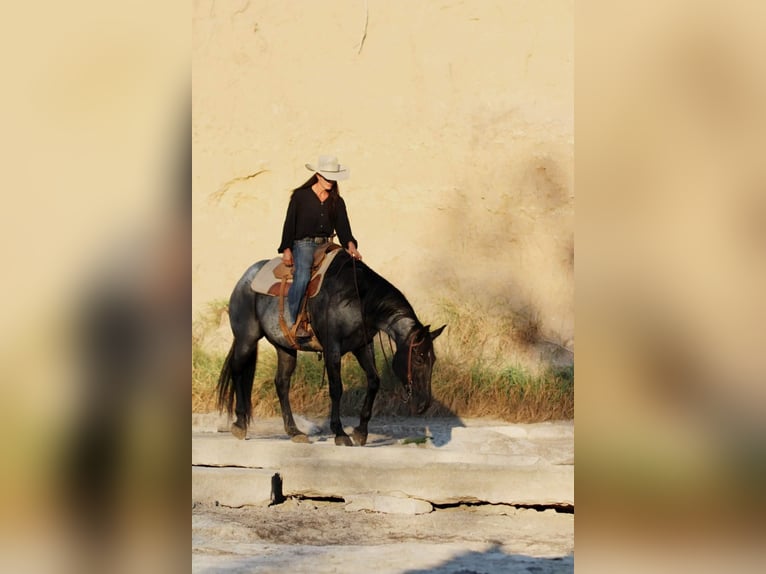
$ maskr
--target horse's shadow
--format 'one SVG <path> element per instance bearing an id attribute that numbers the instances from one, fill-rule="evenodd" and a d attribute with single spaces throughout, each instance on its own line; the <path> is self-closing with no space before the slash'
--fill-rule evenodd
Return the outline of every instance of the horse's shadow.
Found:
<path id="1" fill-rule="evenodd" d="M 417 416 L 412 416 L 398 412 L 394 414 L 382 414 L 374 416 L 369 423 L 369 434 L 365 448 L 376 448 L 397 445 L 408 445 L 414 447 L 444 447 L 452 441 L 453 429 L 457 427 L 466 427 L 461 418 L 438 401 L 434 400 L 427 413 Z M 329 417 L 309 422 L 307 418 L 297 415 L 298 424 L 312 437 L 312 442 L 334 441 L 334 434 L 331 430 Z M 347 431 L 351 432 L 356 420 L 351 414 L 342 418 Z"/>
<path id="2" fill-rule="evenodd" d="M 568 556 L 554 557 L 536 557 L 506 553 L 500 545 L 496 543 L 484 551 L 467 551 L 452 558 L 447 562 L 431 568 L 406 570 L 404 574 L 440 574 L 494 572 L 538 572 L 549 573 L 574 571 L 574 556 L 571 552 Z"/>
<path id="3" fill-rule="evenodd" d="M 379 447 L 397 444 L 424 447 L 432 446 L 439 448 L 447 445 L 452 441 L 453 428 L 465 426 L 461 418 L 453 413 L 437 416 L 424 415 L 417 417 L 390 417 L 382 416 L 371 421 L 367 447 Z M 438 404 L 433 407 L 435 412 L 444 413 L 444 407 Z"/>

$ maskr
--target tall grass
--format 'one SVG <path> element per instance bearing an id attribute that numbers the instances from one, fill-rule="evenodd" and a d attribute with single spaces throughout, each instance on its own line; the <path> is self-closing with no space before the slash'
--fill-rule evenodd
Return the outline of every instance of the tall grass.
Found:
<path id="1" fill-rule="evenodd" d="M 225 356 L 219 355 L 214 355 L 202 349 L 199 344 L 192 342 L 192 412 L 213 412 L 216 408 L 216 385 L 223 362 Z"/>
<path id="2" fill-rule="evenodd" d="M 545 360 L 538 347 L 542 336 L 527 314 L 521 319 L 517 316 L 497 316 L 489 323 L 482 314 L 445 303 L 438 315 L 450 326 L 435 344 L 437 358 L 432 379 L 433 402 L 427 416 L 488 416 L 514 422 L 531 422 L 574 418 L 574 366 Z M 192 407 L 194 412 L 207 412 L 216 410 L 216 385 L 225 354 L 205 349 L 203 333 L 218 323 L 207 315 L 198 321 L 192 343 Z M 293 411 L 307 415 L 320 416 L 329 414 L 330 400 L 324 365 L 315 354 L 299 353 L 290 395 Z M 376 337 L 376 363 L 381 379 L 381 388 L 375 403 L 374 415 L 408 415 L 408 405 L 402 401 L 403 386 L 390 369 L 391 354 L 387 337 Z M 252 396 L 254 416 L 278 416 L 280 412 L 273 381 L 276 365 L 276 353 L 267 342 L 261 340 Z M 341 367 L 344 389 L 341 411 L 344 416 L 359 415 L 366 391 L 366 375 L 350 353 L 343 358 Z M 211 304 L 210 315 L 219 317 L 223 303 Z"/>
<path id="3" fill-rule="evenodd" d="M 446 360 L 436 366 L 432 386 L 435 397 L 441 404 L 440 412 L 452 412 L 464 416 L 492 416 L 515 422 L 532 422 L 550 420 L 572 419 L 574 415 L 574 367 L 550 367 L 537 374 L 533 374 L 521 367 L 509 367 L 498 369 L 485 366 L 479 361 L 472 365 L 468 371 Z"/>

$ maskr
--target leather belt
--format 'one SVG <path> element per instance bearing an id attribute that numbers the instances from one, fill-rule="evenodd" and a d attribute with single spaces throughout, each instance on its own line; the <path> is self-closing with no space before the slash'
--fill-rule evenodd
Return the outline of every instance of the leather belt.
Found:
<path id="1" fill-rule="evenodd" d="M 300 240 L 303 241 L 311 241 L 316 244 L 322 244 L 329 241 L 328 237 L 321 236 L 318 236 L 314 237 L 305 237 Z"/>

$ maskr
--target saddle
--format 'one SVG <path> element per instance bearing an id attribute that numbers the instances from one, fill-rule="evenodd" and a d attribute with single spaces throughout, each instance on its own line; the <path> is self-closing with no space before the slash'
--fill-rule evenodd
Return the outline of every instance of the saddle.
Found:
<path id="1" fill-rule="evenodd" d="M 306 344 L 311 350 L 322 351 L 321 345 L 314 335 L 310 325 L 310 319 L 306 310 L 306 303 L 308 299 L 317 295 L 320 291 L 324 276 L 330 264 L 341 248 L 338 244 L 329 242 L 319 246 L 315 251 L 311 272 L 311 277 L 304 296 L 296 322 L 292 329 L 288 329 L 284 316 L 285 297 L 292 283 L 293 273 L 293 267 L 285 266 L 280 256 L 269 261 L 260 269 L 251 282 L 251 287 L 255 292 L 271 296 L 279 297 L 279 318 L 280 326 L 288 341 L 296 350 L 302 347 L 295 341 L 295 334 L 299 325 L 303 326 L 312 336 L 311 340 Z"/>

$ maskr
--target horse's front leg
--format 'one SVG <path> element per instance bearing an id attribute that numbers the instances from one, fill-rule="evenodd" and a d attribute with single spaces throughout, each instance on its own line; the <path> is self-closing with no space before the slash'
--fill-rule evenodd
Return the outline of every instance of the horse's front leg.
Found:
<path id="1" fill-rule="evenodd" d="M 307 435 L 298 429 L 293 416 L 289 399 L 289 392 L 291 384 L 291 378 L 295 369 L 297 361 L 297 351 L 290 349 L 284 349 L 277 347 L 277 354 L 278 361 L 275 379 L 275 384 L 280 404 L 284 426 L 285 430 L 294 442 L 309 442 Z"/>
<path id="2" fill-rule="evenodd" d="M 339 351 L 330 351 L 325 354 L 326 365 L 329 384 L 329 389 L 331 400 L 331 429 L 335 434 L 335 444 L 342 446 L 354 446 L 351 440 L 344 430 L 340 415 L 340 406 L 343 390 L 341 375 L 341 356 Z"/>
<path id="3" fill-rule="evenodd" d="M 362 410 L 360 416 L 360 425 L 354 429 L 353 436 L 355 443 L 363 446 L 366 444 L 368 435 L 368 423 L 371 418 L 373 405 L 375 398 L 380 386 L 380 379 L 375 366 L 374 353 L 374 344 L 370 343 L 354 351 L 354 355 L 367 376 L 367 390 Z"/>

